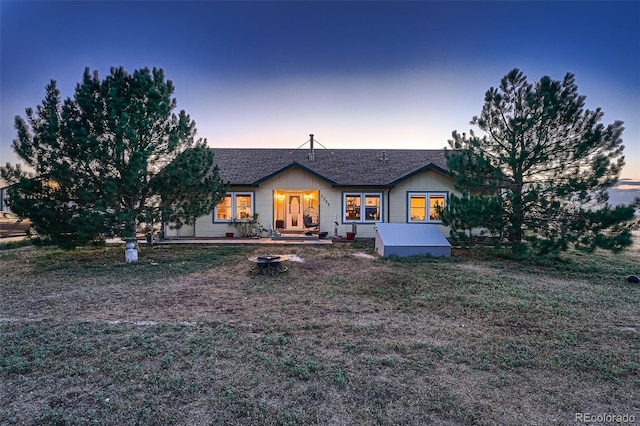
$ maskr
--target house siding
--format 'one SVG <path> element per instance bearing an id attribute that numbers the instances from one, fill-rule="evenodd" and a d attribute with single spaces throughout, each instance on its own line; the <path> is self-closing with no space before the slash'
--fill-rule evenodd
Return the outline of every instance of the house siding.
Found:
<path id="1" fill-rule="evenodd" d="M 445 192 L 449 193 L 454 192 L 453 185 L 453 179 L 434 170 L 428 170 L 413 176 L 401 182 L 392 189 L 391 196 L 392 207 L 391 212 L 390 222 L 397 223 L 407 223 L 407 192 Z"/>
<path id="2" fill-rule="evenodd" d="M 9 207 L 7 203 L 8 199 L 8 187 L 4 187 L 0 188 L 0 211 L 10 211 Z"/>
<path id="3" fill-rule="evenodd" d="M 334 216 L 333 209 L 340 210 L 338 193 L 338 206 L 331 195 L 333 190 L 329 183 L 298 168 L 293 168 L 261 183 L 259 187 L 231 187 L 230 192 L 254 192 L 255 213 L 258 213 L 258 221 L 266 230 L 274 223 L 273 194 L 275 190 L 284 190 L 288 191 L 319 190 L 320 194 L 319 206 L 320 224 L 320 231 L 326 231 L 333 235 L 333 221 L 327 219 Z M 235 228 L 225 223 L 213 223 L 212 214 L 198 218 L 196 225 L 196 237 L 224 237 L 227 232 L 234 232 Z"/>
<path id="4" fill-rule="evenodd" d="M 318 211 L 321 232 L 328 232 L 331 237 L 335 234 L 335 222 L 338 222 L 338 235 L 344 235 L 352 230 L 352 223 L 343 221 L 343 194 L 347 192 L 364 193 L 382 193 L 382 218 L 384 222 L 407 223 L 407 192 L 416 191 L 453 192 L 453 179 L 435 170 L 427 170 L 412 176 L 400 182 L 389 191 L 389 187 L 333 187 L 325 180 L 295 167 L 260 183 L 259 187 L 232 187 L 229 192 L 254 192 L 255 213 L 259 215 L 258 220 L 261 225 L 268 229 L 274 222 L 273 197 L 276 190 L 292 191 L 319 190 Z M 195 237 L 224 237 L 226 232 L 235 232 L 234 228 L 225 223 L 214 223 L 212 214 L 198 218 L 195 227 Z M 375 238 L 376 223 L 356 223 L 358 238 Z M 448 228 L 441 226 L 442 231 L 448 233 Z"/>
<path id="5" fill-rule="evenodd" d="M 196 220 L 195 229 L 194 233 L 196 237 L 224 237 L 226 233 L 231 232 L 237 235 L 237 229 L 225 222 L 214 222 L 213 211 L 207 215 L 200 217 Z M 265 224 L 264 219 L 261 213 L 263 210 L 264 201 L 261 200 L 262 192 L 260 188 L 252 187 L 233 187 L 227 192 L 234 192 L 253 193 L 254 212 L 260 214 L 258 220 L 260 223 Z"/>
<path id="6" fill-rule="evenodd" d="M 321 232 L 326 231 L 333 235 L 333 226 L 330 230 L 328 218 L 332 217 L 335 203 L 331 194 L 333 189 L 329 183 L 298 168 L 293 168 L 260 184 L 260 191 L 264 196 L 265 205 L 262 207 L 265 214 L 265 219 L 263 223 L 262 218 L 262 213 L 260 213 L 260 222 L 268 228 L 269 224 L 273 224 L 273 194 L 275 190 L 293 191 L 318 190 L 320 195 L 318 202 L 318 210 L 320 227 L 318 228 Z"/>
<path id="7" fill-rule="evenodd" d="M 356 225 L 356 236 L 359 238 L 375 238 L 375 227 L 377 222 L 357 222 L 343 221 L 344 198 L 344 194 L 351 193 L 382 194 L 381 221 L 387 221 L 387 195 L 389 188 L 383 187 L 349 187 L 347 188 L 335 188 L 334 191 L 336 191 L 338 206 L 336 218 L 332 219 L 331 224 L 334 225 L 334 220 L 339 223 L 338 230 L 338 235 L 346 236 L 346 232 L 352 232 L 353 225 Z M 331 233 L 333 235 L 333 228 Z"/>
<path id="8" fill-rule="evenodd" d="M 390 193 L 392 206 L 390 217 L 390 222 L 395 223 L 408 223 L 408 198 L 407 194 L 410 192 L 444 192 L 448 194 L 457 193 L 454 188 L 453 181 L 451 177 L 438 172 L 434 170 L 426 170 L 407 179 L 399 183 Z M 444 235 L 448 235 L 450 228 L 439 224 L 438 226 Z"/>

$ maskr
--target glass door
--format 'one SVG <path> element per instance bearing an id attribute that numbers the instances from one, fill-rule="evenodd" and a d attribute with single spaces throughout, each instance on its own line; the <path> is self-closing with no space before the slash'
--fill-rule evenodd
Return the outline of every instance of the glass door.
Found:
<path id="1" fill-rule="evenodd" d="M 287 193 L 286 212 L 286 229 L 303 229 L 303 220 L 302 216 L 303 212 L 302 197 L 301 193 Z"/>

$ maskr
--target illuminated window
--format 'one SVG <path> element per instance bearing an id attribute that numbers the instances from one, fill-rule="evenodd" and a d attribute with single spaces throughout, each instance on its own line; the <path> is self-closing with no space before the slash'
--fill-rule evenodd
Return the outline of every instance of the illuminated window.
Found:
<path id="1" fill-rule="evenodd" d="M 345 197 L 345 221 L 360 221 L 361 217 L 361 194 L 346 194 Z"/>
<path id="2" fill-rule="evenodd" d="M 227 221 L 231 220 L 232 214 L 231 216 L 232 208 L 232 198 L 231 194 L 226 194 L 225 198 L 216 206 L 215 211 L 214 217 L 215 221 Z"/>
<path id="3" fill-rule="evenodd" d="M 444 208 L 446 204 L 447 193 L 409 193 L 408 208 L 408 222 L 442 222 L 437 210 L 439 207 Z"/>
<path id="4" fill-rule="evenodd" d="M 234 208 L 235 214 L 234 218 L 238 220 L 250 220 L 253 215 L 253 204 L 252 202 L 253 194 L 235 194 L 235 204 Z"/>
<path id="5" fill-rule="evenodd" d="M 214 208 L 214 222 L 227 222 L 232 220 L 243 221 L 251 220 L 254 214 L 253 193 L 232 192 L 226 194 L 225 198 Z"/>
<path id="6" fill-rule="evenodd" d="M 343 213 L 343 222 L 377 222 L 381 221 L 382 203 L 382 193 L 344 193 L 343 204 L 344 208 Z"/>
<path id="7" fill-rule="evenodd" d="M 365 221 L 379 221 L 381 216 L 380 212 L 381 206 L 381 195 L 374 195 L 367 194 L 365 197 Z"/>
<path id="8" fill-rule="evenodd" d="M 441 218 L 438 212 L 438 208 L 444 208 L 445 196 L 441 194 L 433 194 L 429 196 L 429 221 L 441 221 Z"/>
<path id="9" fill-rule="evenodd" d="M 425 215 L 426 209 L 426 195 L 411 194 L 410 199 L 410 221 L 424 221 L 426 217 Z"/>

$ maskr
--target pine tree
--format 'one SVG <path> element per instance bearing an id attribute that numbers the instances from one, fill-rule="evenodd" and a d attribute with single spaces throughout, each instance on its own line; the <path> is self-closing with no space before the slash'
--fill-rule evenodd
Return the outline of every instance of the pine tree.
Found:
<path id="1" fill-rule="evenodd" d="M 638 223 L 633 220 L 634 208 L 640 207 L 640 199 L 631 205 L 611 207 L 608 203 L 607 189 L 616 183 L 624 163 L 622 139 L 623 123 L 618 121 L 606 126 L 601 123 L 603 115 L 602 109 L 584 110 L 585 96 L 579 95 L 573 74 L 568 73 L 561 82 L 545 76 L 533 84 L 529 83 L 521 71 L 514 69 L 503 78 L 498 88 L 490 88 L 485 95 L 485 102 L 480 116 L 473 117 L 471 124 L 476 126 L 484 133 L 480 138 L 471 131 L 469 136 L 454 131 L 446 154 L 448 166 L 454 176 L 456 188 L 464 194 L 457 200 L 453 199 L 444 215 L 445 223 L 457 221 L 458 226 L 491 228 L 508 237 L 514 255 L 523 252 L 527 240 L 540 251 L 565 250 L 572 244 L 593 249 L 597 247 L 618 250 L 632 243 L 630 229 Z M 501 201 L 501 215 L 492 223 L 478 223 L 477 213 L 472 210 L 460 208 L 460 203 L 468 203 L 471 196 L 490 212 L 497 196 Z"/>
<path id="2" fill-rule="evenodd" d="M 478 228 L 482 228 L 481 234 L 485 234 L 485 231 L 491 235 L 501 235 L 502 225 L 503 199 L 498 196 L 472 196 L 465 194 L 460 196 L 452 193 L 448 198 L 448 204 L 447 208 L 440 208 L 439 213 L 444 225 L 449 226 L 451 237 L 454 241 L 459 241 L 466 244 L 472 245 L 474 241 L 474 233 Z"/>
<path id="3" fill-rule="evenodd" d="M 157 223 L 164 220 L 180 225 L 193 223 L 197 217 L 210 212 L 227 190 L 213 164 L 213 152 L 206 147 L 206 141 L 196 138 L 195 124 L 185 112 L 173 113 L 176 105 L 173 82 L 165 79 L 163 69 L 141 69 L 129 74 L 121 67 L 113 69 L 103 81 L 86 67 L 82 80 L 76 87 L 74 96 L 61 103 L 60 93 L 54 80 L 47 86 L 45 99 L 35 112 L 30 108 L 26 108 L 26 120 L 18 116 L 15 121 L 18 136 L 13 145 L 15 152 L 31 171 L 9 164 L 0 169 L 3 178 L 13 184 L 10 189 L 11 208 L 18 214 L 30 217 L 36 229 L 61 245 L 72 246 L 85 243 L 107 232 L 126 237 L 134 237 L 138 222 Z"/>

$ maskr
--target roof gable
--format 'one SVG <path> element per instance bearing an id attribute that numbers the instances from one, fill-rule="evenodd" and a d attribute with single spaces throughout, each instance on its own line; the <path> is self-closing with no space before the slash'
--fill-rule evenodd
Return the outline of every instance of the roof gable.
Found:
<path id="1" fill-rule="evenodd" d="M 394 186 L 399 183 L 415 175 L 423 172 L 429 170 L 434 170 L 439 172 L 445 175 L 449 175 L 448 171 L 438 166 L 433 163 L 431 163 L 406 175 L 390 183 L 390 186 Z"/>
<path id="2" fill-rule="evenodd" d="M 308 173 L 321 179 L 326 181 L 333 186 L 339 186 L 339 184 L 319 174 L 315 171 L 301 164 L 296 161 L 296 162 L 291 163 L 283 168 L 276 171 L 256 181 L 255 184 L 259 184 L 268 180 L 278 175 L 294 168 L 299 168 L 304 171 Z"/>
<path id="3" fill-rule="evenodd" d="M 259 149 L 213 148 L 215 164 L 219 167 L 220 177 L 234 186 L 256 186 L 269 179 L 292 168 L 297 167 L 327 182 L 335 187 L 344 186 L 384 186 L 391 187 L 409 177 L 426 170 L 434 170 L 447 175 L 446 161 L 443 150 L 387 150 L 359 149 L 315 150 L 315 160 L 308 159 L 309 150 L 303 149 Z"/>

